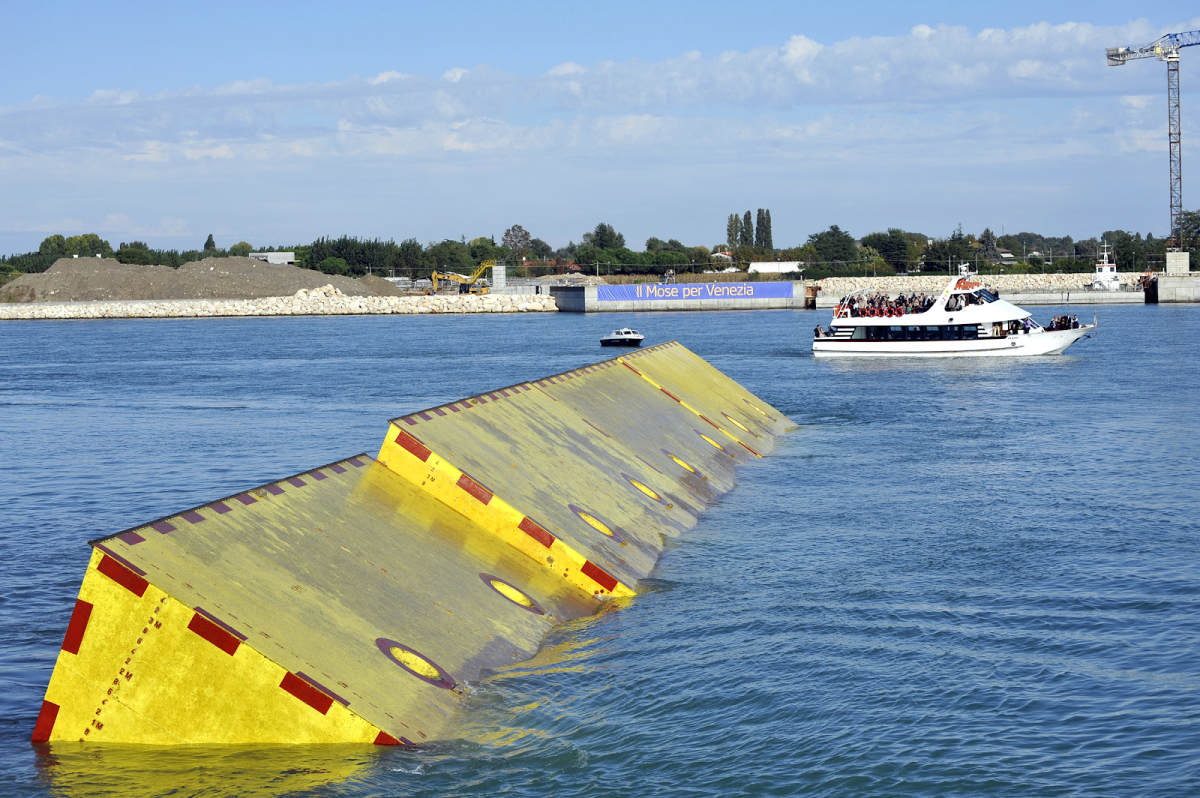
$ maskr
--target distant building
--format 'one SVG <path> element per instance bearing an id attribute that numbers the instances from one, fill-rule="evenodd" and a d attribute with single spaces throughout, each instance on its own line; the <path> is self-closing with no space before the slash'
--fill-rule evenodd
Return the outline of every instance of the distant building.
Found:
<path id="1" fill-rule="evenodd" d="M 295 252 L 250 252 L 249 257 L 256 260 L 263 261 L 274 264 L 278 264 L 295 265 Z"/>
<path id="2" fill-rule="evenodd" d="M 1016 263 L 1017 261 L 1012 252 L 1006 249 L 998 249 L 996 255 L 989 259 L 993 263 L 999 264 Z"/>
<path id="3" fill-rule="evenodd" d="M 764 274 L 783 274 L 795 272 L 802 272 L 806 265 L 802 262 L 755 262 L 749 264 L 748 272 L 756 272 Z"/>

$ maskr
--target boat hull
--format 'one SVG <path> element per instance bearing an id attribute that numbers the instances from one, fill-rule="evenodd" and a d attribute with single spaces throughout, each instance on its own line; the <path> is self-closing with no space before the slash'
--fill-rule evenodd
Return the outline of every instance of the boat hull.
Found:
<path id="1" fill-rule="evenodd" d="M 813 340 L 813 353 L 815 357 L 1000 357 L 1055 355 L 1061 354 L 1071 345 L 1093 330 L 1095 325 L 1086 325 L 1078 328 L 1008 336 L 1004 338 L 986 338 L 950 341 L 877 341 L 837 340 L 830 338 L 818 338 Z"/>
<path id="2" fill-rule="evenodd" d="M 611 340 L 601 339 L 601 346 L 626 347 L 633 348 L 640 347 L 642 340 Z"/>

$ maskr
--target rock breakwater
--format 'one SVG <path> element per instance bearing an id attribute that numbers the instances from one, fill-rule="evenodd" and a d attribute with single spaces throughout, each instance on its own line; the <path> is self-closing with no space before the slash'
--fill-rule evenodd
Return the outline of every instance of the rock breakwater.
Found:
<path id="1" fill-rule="evenodd" d="M 557 310 L 555 299 L 544 295 L 445 295 L 406 297 L 384 296 L 347 296 L 331 285 L 318 288 L 298 290 L 293 296 L 249 299 L 106 301 L 55 303 L 0 304 L 0 320 L 135 318 L 182 318 L 254 316 L 435 314 L 545 312 Z"/>

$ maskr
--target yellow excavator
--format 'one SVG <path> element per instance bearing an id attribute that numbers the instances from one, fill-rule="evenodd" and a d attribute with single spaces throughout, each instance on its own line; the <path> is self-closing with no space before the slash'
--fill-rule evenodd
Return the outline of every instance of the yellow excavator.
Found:
<path id="1" fill-rule="evenodd" d="M 487 285 L 479 282 L 488 270 L 495 266 L 495 260 L 484 260 L 470 276 L 455 273 L 441 272 L 434 271 L 431 276 L 431 294 L 437 294 L 444 288 L 449 289 L 452 285 L 457 284 L 456 293 L 465 294 L 486 294 L 490 291 Z"/>

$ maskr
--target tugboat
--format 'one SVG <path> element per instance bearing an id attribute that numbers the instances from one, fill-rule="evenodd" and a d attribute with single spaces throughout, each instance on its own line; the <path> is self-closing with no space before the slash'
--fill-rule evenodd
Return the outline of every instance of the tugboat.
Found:
<path id="1" fill-rule="evenodd" d="M 601 338 L 601 346 L 609 346 L 639 347 L 645 337 L 636 331 L 629 328 L 622 328 L 613 331 L 609 334 Z"/>
<path id="2" fill-rule="evenodd" d="M 1027 311 L 1001 299 L 971 278 L 976 276 L 960 266 L 960 276 L 950 280 L 940 296 L 922 304 L 870 299 L 865 289 L 846 295 L 836 309 L 828 331 L 818 326 L 814 332 L 813 353 L 816 357 L 860 356 L 923 356 L 927 357 L 1056 355 L 1094 330 L 1096 325 L 1081 325 L 1062 316 L 1047 329 L 1037 323 Z"/>

